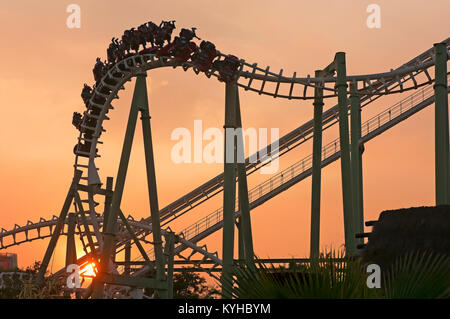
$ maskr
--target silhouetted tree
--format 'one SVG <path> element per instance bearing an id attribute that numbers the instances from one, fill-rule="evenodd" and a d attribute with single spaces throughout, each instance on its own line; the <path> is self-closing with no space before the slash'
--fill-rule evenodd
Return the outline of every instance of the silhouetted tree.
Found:
<path id="1" fill-rule="evenodd" d="M 173 285 L 174 293 L 174 299 L 190 299 L 209 298 L 213 298 L 219 295 L 219 292 L 217 288 L 213 286 L 208 286 L 206 283 L 206 279 L 200 276 L 198 273 L 186 271 L 182 271 L 174 275 L 174 281 Z"/>

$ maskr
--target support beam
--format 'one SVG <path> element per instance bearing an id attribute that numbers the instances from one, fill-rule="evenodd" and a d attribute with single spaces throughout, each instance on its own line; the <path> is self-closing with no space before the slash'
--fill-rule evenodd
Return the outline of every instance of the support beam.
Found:
<path id="1" fill-rule="evenodd" d="M 131 271 L 130 262 L 131 264 L 131 243 L 132 242 L 128 241 L 125 243 L 124 256 L 125 265 L 124 268 L 124 274 L 126 275 L 130 275 Z"/>
<path id="2" fill-rule="evenodd" d="M 83 171 L 76 170 L 67 195 L 64 203 L 54 230 L 44 256 L 38 273 L 36 279 L 36 286 L 40 286 L 43 282 L 45 274 L 47 270 L 50 260 L 55 248 L 60 235 L 63 229 L 65 223 L 66 217 L 72 202 L 77 189 L 77 186 L 80 180 Z"/>
<path id="3" fill-rule="evenodd" d="M 357 85 L 353 82 L 350 86 L 351 112 L 351 163 L 352 175 L 353 197 L 353 212 L 354 216 L 353 220 L 355 224 L 353 226 L 354 233 L 363 233 L 364 231 L 363 196 L 362 157 L 362 151 L 363 145 L 360 145 L 361 133 L 361 113 L 360 100 L 357 91 Z M 363 239 L 358 237 L 355 241 L 356 245 L 363 244 Z"/>
<path id="4" fill-rule="evenodd" d="M 450 205 L 450 167 L 449 144 L 449 123 L 447 83 L 447 58 L 448 60 L 446 43 L 438 43 L 434 45 L 435 55 L 435 83 L 434 87 L 435 97 L 435 169 L 436 205 Z"/>
<path id="5" fill-rule="evenodd" d="M 321 184 L 321 172 L 322 150 L 322 129 L 323 99 L 323 88 L 315 87 L 314 110 L 313 143 L 312 174 L 311 224 L 310 237 L 310 257 L 312 265 L 318 266 L 318 262 L 320 245 L 320 218 Z M 322 72 L 318 70 L 315 72 L 315 76 L 319 77 Z"/>
<path id="6" fill-rule="evenodd" d="M 233 270 L 234 246 L 234 235 L 235 219 L 234 217 L 236 205 L 236 152 L 234 140 L 234 134 L 230 134 L 230 128 L 234 130 L 237 126 L 236 121 L 236 112 L 237 92 L 236 83 L 226 83 L 225 92 L 225 123 L 224 127 L 225 131 L 224 152 L 224 181 L 223 204 L 223 231 L 222 252 L 223 268 L 221 280 L 222 284 L 222 298 L 231 298 Z"/>
<path id="7" fill-rule="evenodd" d="M 165 249 L 164 253 L 166 258 L 167 268 L 167 298 L 169 299 L 173 299 L 173 283 L 174 261 L 174 251 L 175 239 L 175 235 L 173 232 L 169 232 L 165 237 L 166 238 Z"/>
<path id="8" fill-rule="evenodd" d="M 96 246 L 95 246 L 92 234 L 90 230 L 88 221 L 87 220 L 86 214 L 83 207 L 80 196 L 78 192 L 75 192 L 74 197 L 75 202 L 76 206 L 78 209 L 78 214 L 81 221 L 84 227 L 84 234 L 87 238 L 88 242 L 88 246 L 91 254 L 94 254 L 96 250 Z"/>
<path id="9" fill-rule="evenodd" d="M 73 213 L 69 213 L 68 216 L 68 230 L 67 234 L 66 251 L 66 267 L 71 264 L 72 264 L 76 263 L 77 259 L 76 252 L 75 237 L 76 215 Z"/>
<path id="10" fill-rule="evenodd" d="M 138 101 L 142 88 L 138 85 L 139 81 L 137 79 L 130 111 L 125 136 L 117 175 L 115 189 L 112 198 L 111 207 L 108 218 L 108 224 L 104 225 L 103 234 L 104 241 L 99 268 L 99 276 L 96 277 L 93 282 L 93 290 L 92 297 L 98 299 L 104 297 L 104 283 L 101 278 L 110 272 L 110 268 L 111 256 L 113 256 L 115 248 L 115 235 L 117 220 L 119 213 L 126 177 L 130 156 L 137 120 L 139 108 L 138 107 Z"/>
<path id="11" fill-rule="evenodd" d="M 355 233 L 352 228 L 354 215 L 353 214 L 353 195 L 351 171 L 351 164 L 349 138 L 348 113 L 347 87 L 346 66 L 345 52 L 338 52 L 335 57 L 337 80 L 336 85 L 338 92 L 339 125 L 341 161 L 342 190 L 343 200 L 344 227 L 345 237 L 345 246 L 347 255 L 352 256 L 356 251 L 356 247 L 354 235 Z"/>
<path id="12" fill-rule="evenodd" d="M 103 227 L 104 225 L 104 228 L 108 221 L 108 217 L 110 213 L 113 193 L 114 181 L 113 177 L 107 177 L 106 183 L 105 196 L 105 202 L 103 218 Z M 111 258 L 113 263 L 116 261 L 116 249 L 113 249 L 113 254 Z M 116 239 L 115 242 L 114 247 L 116 244 Z"/>
<path id="13" fill-rule="evenodd" d="M 66 253 L 66 260 L 65 262 L 66 270 L 68 266 L 72 264 L 76 264 L 77 258 L 76 252 L 75 237 L 76 215 L 75 213 L 69 213 L 68 216 L 68 228 L 67 232 Z M 66 298 L 70 298 L 70 293 L 71 292 L 67 291 L 63 293 Z"/>
<path id="14" fill-rule="evenodd" d="M 240 260 L 245 260 L 245 249 L 243 236 L 243 232 L 241 220 L 241 217 L 239 217 L 236 224 L 238 231 L 238 255 Z"/>
<path id="15" fill-rule="evenodd" d="M 137 237 L 135 232 L 130 225 L 128 221 L 122 211 L 120 209 L 119 213 L 119 217 L 121 218 L 123 224 L 126 228 L 129 234 L 129 235 L 135 244 L 141 254 L 142 258 L 146 261 L 147 264 L 153 267 L 153 266 L 145 250 Z"/>
<path id="16" fill-rule="evenodd" d="M 103 225 L 107 225 L 108 221 L 108 217 L 110 212 L 112 199 L 113 189 L 113 177 L 107 177 L 106 188 L 107 191 L 105 195 L 104 211 L 103 218 Z"/>
<path id="17" fill-rule="evenodd" d="M 238 156 L 241 156 L 237 160 L 238 189 L 239 207 L 241 214 L 239 220 L 239 232 L 241 232 L 244 251 L 244 257 L 248 265 L 252 265 L 254 260 L 254 250 L 253 245 L 251 221 L 248 191 L 247 176 L 245 166 L 245 159 L 244 140 L 242 128 L 242 121 L 240 109 L 240 105 L 238 87 L 235 85 L 236 95 L 236 112 L 237 140 L 236 146 L 241 145 L 243 150 L 237 151 Z"/>
<path id="18" fill-rule="evenodd" d="M 161 230 L 160 221 L 156 179 L 154 155 L 153 149 L 148 99 L 147 95 L 146 78 L 146 74 L 145 73 L 138 75 L 136 85 L 140 87 L 139 103 L 141 114 L 141 119 L 143 134 L 146 167 L 148 191 L 149 195 L 151 219 L 152 221 L 152 232 L 156 266 L 156 279 L 161 282 L 165 282 L 165 261 L 163 253 Z M 157 292 L 158 297 L 167 298 L 167 290 L 161 290 Z"/>

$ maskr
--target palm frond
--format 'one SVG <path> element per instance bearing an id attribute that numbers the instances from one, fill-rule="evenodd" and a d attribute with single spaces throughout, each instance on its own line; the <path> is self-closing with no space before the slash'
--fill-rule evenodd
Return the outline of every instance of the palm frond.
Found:
<path id="1" fill-rule="evenodd" d="M 328 299 L 337 298 L 341 299 L 346 298 L 361 298 L 380 297 L 379 290 L 375 290 L 367 288 L 366 283 L 366 276 L 359 261 L 347 259 L 343 250 L 336 251 L 326 252 L 321 254 L 320 261 L 317 265 L 313 264 L 308 266 L 292 264 L 293 266 L 288 269 L 272 265 L 267 266 L 257 260 L 255 267 L 248 267 L 237 268 L 233 282 L 232 294 L 234 298 L 243 298 L 250 299 L 254 298 L 263 299 L 268 298 L 272 299 L 301 298 L 313 298 Z"/>
<path id="2" fill-rule="evenodd" d="M 431 252 L 416 251 L 407 253 L 397 259 L 388 269 L 383 277 L 384 287 L 384 293 L 387 298 L 450 298 L 450 256 Z"/>

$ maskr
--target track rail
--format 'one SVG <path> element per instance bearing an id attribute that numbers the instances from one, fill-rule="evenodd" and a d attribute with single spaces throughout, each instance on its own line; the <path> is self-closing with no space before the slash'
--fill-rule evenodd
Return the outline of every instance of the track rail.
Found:
<path id="1" fill-rule="evenodd" d="M 105 131 L 102 123 L 110 118 L 106 115 L 113 109 L 112 103 L 125 83 L 129 81 L 139 73 L 162 67 L 182 67 L 185 71 L 191 68 L 195 71 L 192 64 L 188 62 L 181 64 L 177 63 L 174 58 L 157 56 L 152 54 L 132 55 L 112 66 L 96 86 L 83 117 L 81 128 L 93 132 L 92 136 L 88 141 L 81 132 L 78 138 L 79 144 L 75 151 L 74 171 L 79 170 L 83 171 L 81 180 L 92 189 L 82 201 L 89 205 L 86 209 L 94 220 L 96 203 L 93 195 L 102 183 L 94 160 L 99 156 L 98 151 L 98 145 L 103 143 L 99 139 Z M 282 75 L 282 70 L 277 74 L 269 71 L 270 67 L 264 69 L 258 67 L 256 63 L 250 64 L 241 59 L 240 67 L 236 81 L 238 85 L 246 90 L 255 91 L 261 94 L 271 95 L 276 98 L 301 99 L 312 99 L 314 94 L 307 95 L 308 87 L 322 86 L 326 92 L 332 90 L 332 94 L 324 97 L 336 96 L 335 88 L 327 88 L 327 86 L 335 84 L 336 78 L 332 77 L 322 78 L 313 78 L 309 76 L 302 78 L 297 78 L 295 72 L 292 77 L 286 77 Z M 395 70 L 384 73 L 348 76 L 346 80 L 360 86 L 359 93 L 365 98 L 373 99 L 377 96 L 394 93 L 417 88 L 432 82 L 428 70 L 434 63 L 433 49 L 429 49 L 415 58 Z M 223 176 L 219 176 L 202 187 L 197 189 L 166 207 L 162 209 L 160 215 L 164 218 L 171 216 L 175 217 L 186 212 L 208 198 L 212 194 L 220 192 L 223 181 Z M 337 116 L 336 107 L 324 113 L 324 123 L 332 118 Z M 276 90 L 272 92 L 267 91 L 266 82 L 276 82 Z M 80 149 L 80 142 L 90 143 L 90 151 L 86 152 Z M 101 243 L 99 225 L 93 225 L 97 241 Z M 289 96 L 279 94 L 280 88 L 289 85 Z M 216 71 L 204 73 L 209 77 L 218 77 L 218 73 Z M 422 73 L 426 75 L 425 80 L 417 76 Z M 450 46 L 450 37 L 443 41 Z M 219 52 L 219 58 L 223 59 L 225 55 Z M 255 88 L 258 81 L 260 82 L 259 90 Z M 306 126 L 311 130 L 311 120 Z M 298 86 L 303 95 L 294 93 L 299 91 Z"/>
<path id="2" fill-rule="evenodd" d="M 362 135 L 360 143 L 363 144 L 379 135 L 430 105 L 434 102 L 433 90 L 431 86 L 427 86 L 395 104 L 391 107 L 371 118 L 362 125 Z M 253 188 L 249 192 L 250 209 L 254 209 L 308 177 L 312 174 L 312 154 L 301 160 L 268 179 L 264 182 Z M 223 227 L 223 209 L 221 207 L 183 230 L 177 235 L 192 244 L 194 244 L 219 230 Z M 340 151 L 339 138 L 322 147 L 322 167 L 325 167 L 340 158 Z M 183 243 L 181 243 L 175 247 L 175 253 L 179 254 L 189 246 Z M 241 215 L 237 205 L 236 208 L 235 219 Z M 151 248 L 147 253 L 149 257 L 153 257 L 153 251 Z M 144 272 L 148 269 L 144 266 L 138 273 Z M 137 258 L 133 261 L 141 260 L 141 258 Z"/>
<path id="3" fill-rule="evenodd" d="M 101 107 L 102 111 L 97 120 L 93 142 L 87 163 L 80 163 L 85 158 L 76 154 L 74 168 L 84 171 L 83 180 L 95 187 L 101 183 L 98 174 L 98 170 L 95 166 L 95 158 L 100 156 L 96 154 L 92 155 L 94 147 L 103 142 L 98 139 L 104 131 L 102 124 L 104 120 L 108 120 L 107 113 L 114 108 L 110 103 L 118 97 L 117 93 L 123 88 L 123 84 L 129 81 L 142 69 L 149 70 L 164 67 L 178 67 L 174 60 L 153 55 L 137 55 L 128 58 L 116 64 L 101 81 L 89 103 L 90 107 Z M 416 74 L 425 73 L 428 80 L 419 85 L 432 83 L 432 79 L 426 69 L 434 62 L 433 50 L 429 49 L 395 70 L 392 74 L 397 74 L 394 80 L 387 81 L 382 78 L 376 82 L 371 83 L 372 94 L 367 94 L 367 90 L 360 90 L 361 104 L 363 106 L 368 104 L 382 95 L 380 91 L 396 92 L 404 88 L 406 82 L 413 82 L 418 88 L 419 84 L 409 72 L 412 68 L 416 70 Z M 222 191 L 223 183 L 223 174 L 220 174 L 160 210 L 161 220 L 163 221 L 180 216 Z M 42 219 L 37 223 L 28 222 L 23 228 L 16 224 L 12 230 L 8 231 L 2 228 L 0 232 L 0 250 L 25 242 L 48 237 L 40 233 L 41 229 L 48 227 L 51 233 L 54 221 L 58 217 L 54 216 L 51 221 Z M 279 148 L 270 151 L 274 154 L 281 155 L 310 138 L 312 134 L 313 121 L 311 120 L 285 135 L 278 141 Z M 323 119 L 324 128 L 328 124 L 332 125 L 337 122 L 337 104 L 324 112 Z M 99 204 L 94 201 L 93 196 L 88 194 L 82 201 L 89 205 L 85 209 L 90 215 L 95 225 L 96 218 L 95 207 Z M 256 155 L 255 154 L 246 159 L 246 171 L 250 174 L 266 164 L 270 159 L 261 162 L 259 156 L 257 162 L 253 163 L 248 160 Z M 102 105 L 95 102 L 97 96 L 107 97 Z M 317 83 L 323 80 L 318 78 L 305 78 L 311 83 Z M 250 64 L 255 70 L 253 77 L 257 78 L 257 71 L 261 72 L 262 69 L 255 67 L 255 64 Z M 100 93 L 103 87 L 110 88 L 110 95 Z M 273 73 L 267 72 L 268 81 L 275 81 Z M 24 240 L 18 240 L 16 236 L 20 233 L 24 233 Z M 4 239 L 10 236 L 12 239 L 10 244 L 5 244 Z M 30 237 L 29 232 L 36 229 L 36 236 Z M 181 66 L 186 70 L 193 66 L 188 64 Z M 303 80 L 292 77 L 292 83 Z M 276 77 L 287 84 L 285 77 Z M 115 85 L 109 84 L 111 78 L 115 79 Z M 247 76 L 251 79 L 246 72 L 241 70 L 243 77 Z M 450 47 L 450 37 L 444 41 Z M 150 224 L 150 217 L 143 221 Z M 144 236 L 150 232 L 140 231 Z M 244 61 L 243 65 L 248 67 L 250 65 Z M 364 78 L 364 76 L 355 76 L 355 78 Z M 377 77 L 370 75 L 369 79 Z M 83 140 L 80 133 L 79 140 Z M 399 76 L 404 73 L 404 77 Z M 331 81 L 330 77 L 327 81 Z"/>
<path id="4" fill-rule="evenodd" d="M 220 193 L 223 189 L 223 173 L 222 173 L 166 206 L 160 210 L 161 221 L 165 224 L 186 213 L 212 197 Z M 268 155 L 274 154 L 281 156 L 293 149 L 312 137 L 313 121 L 311 120 L 282 137 L 278 142 L 278 148 L 273 148 L 267 151 Z M 372 83 L 372 94 L 368 94 L 366 89 L 359 90 L 360 98 L 362 107 L 372 102 L 382 96 L 381 91 L 397 91 L 403 89 L 407 82 L 411 82 L 417 84 L 414 77 L 407 76 L 405 77 L 383 82 L 382 80 Z M 272 160 L 271 156 L 263 160 L 256 154 L 254 154 L 245 160 L 247 175 L 251 174 Z M 396 71 L 412 65 L 423 65 L 425 61 L 433 61 L 432 48 L 421 54 L 397 69 Z M 324 112 L 323 117 L 323 127 L 326 128 L 338 122 L 337 105 L 336 105 Z M 417 71 L 417 75 L 424 72 L 428 81 L 421 84 L 424 85 L 434 82 L 425 68 Z M 250 161 L 250 158 L 257 158 L 256 162 Z M 145 220 L 151 224 L 150 217 Z"/>
<path id="5" fill-rule="evenodd" d="M 74 168 L 86 171 L 81 178 L 91 185 L 100 185 L 101 181 L 95 163 L 95 159 L 100 156 L 97 152 L 100 137 L 105 130 L 102 122 L 109 119 L 107 114 L 113 107 L 110 103 L 117 97 L 118 91 L 123 89 L 123 84 L 132 79 L 137 73 L 163 67 L 181 67 L 186 70 L 194 66 L 187 62 L 181 65 L 172 58 L 162 57 L 150 54 L 131 56 L 119 62 L 110 69 L 95 88 L 94 93 L 88 104 L 88 109 L 85 114 L 81 128 L 94 131 L 92 139 L 86 140 L 80 132 L 79 141 L 91 142 L 90 153 L 77 149 Z M 385 73 L 349 76 L 347 78 L 348 82 L 355 83 L 361 87 L 360 94 L 370 95 L 389 94 L 412 89 L 428 84 L 432 80 L 427 70 L 434 65 L 433 49 L 430 49 L 399 68 Z M 247 90 L 256 91 L 260 94 L 268 94 L 277 98 L 302 99 L 313 99 L 313 94 L 309 96 L 305 95 L 308 87 L 320 86 L 326 89 L 325 85 L 337 81 L 334 77 L 320 78 L 300 78 L 292 77 L 288 78 L 281 76 L 282 70 L 277 76 L 266 69 L 263 77 L 257 72 L 262 72 L 262 68 L 257 68 L 257 64 L 249 64 L 242 60 L 237 81 L 238 85 Z M 264 82 L 277 82 L 276 92 L 271 93 L 264 90 Z M 289 84 L 290 97 L 278 94 L 281 84 Z M 296 84 L 302 86 L 303 96 L 291 96 Z M 424 72 L 429 80 L 420 82 L 416 75 Z M 256 80 L 261 80 L 262 84 L 258 91 L 253 86 Z M 400 88 L 396 90 L 389 87 L 393 82 L 397 82 Z M 101 110 L 99 115 L 91 114 L 94 107 Z M 213 72 L 205 75 L 218 77 L 218 74 Z M 88 157 L 88 163 L 82 163 L 84 156 Z M 246 78 L 250 80 L 244 85 L 241 80 Z M 245 67 L 252 67 L 252 71 L 245 71 Z M 333 94 L 325 97 L 337 96 L 333 87 Z M 95 120 L 95 127 L 91 126 L 91 119 Z M 450 45 L 450 38 L 443 41 Z M 90 209 L 94 208 L 91 203 Z M 407 83 L 412 83 L 407 87 Z M 97 101 L 105 101 L 100 103 Z"/>
<path id="6" fill-rule="evenodd" d="M 433 103 L 434 99 L 432 86 L 429 85 L 400 101 L 362 124 L 362 137 L 361 142 L 365 143 L 414 114 Z M 255 208 L 309 176 L 311 172 L 311 154 L 282 171 L 249 191 L 250 209 Z M 23 227 L 16 224 L 13 229 L 8 231 L 2 228 L 0 234 L 0 250 L 27 242 L 50 237 L 57 222 L 57 215 L 48 220 L 41 218 L 39 222 L 34 223 L 29 221 Z M 175 251 L 178 255 L 187 248 L 201 250 L 195 243 L 205 238 L 222 227 L 222 209 L 220 208 L 180 232 L 181 244 L 177 246 Z M 322 154 L 324 159 L 322 165 L 325 166 L 340 158 L 339 138 L 323 147 Z M 147 220 L 135 221 L 130 215 L 127 219 L 137 233 L 151 233 L 151 225 Z M 96 223 L 102 225 L 103 217 L 97 214 Z M 94 224 L 89 216 L 87 221 L 90 225 Z M 17 239 L 22 232 L 23 240 Z M 9 244 L 4 242 L 9 236 Z M 147 252 L 152 257 L 152 249 Z M 202 250 L 202 254 L 208 254 L 206 250 Z M 236 217 L 240 216 L 238 211 Z M 123 222 L 118 219 L 119 224 Z M 76 234 L 81 234 L 78 230 Z M 219 258 L 213 254 L 214 258 Z"/>

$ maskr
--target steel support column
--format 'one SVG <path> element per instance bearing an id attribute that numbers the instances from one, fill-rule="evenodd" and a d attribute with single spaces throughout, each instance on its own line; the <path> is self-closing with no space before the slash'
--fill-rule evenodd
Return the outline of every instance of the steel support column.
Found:
<path id="1" fill-rule="evenodd" d="M 111 207 L 112 198 L 113 190 L 113 177 L 107 177 L 106 188 L 107 192 L 105 196 L 104 210 L 103 219 L 103 223 L 105 226 L 108 222 L 108 218 Z"/>
<path id="2" fill-rule="evenodd" d="M 93 282 L 93 289 L 92 298 L 103 298 L 104 294 L 104 283 L 100 279 L 110 272 L 110 267 L 111 257 L 114 253 L 115 247 L 115 235 L 117 220 L 119 213 L 129 161 L 137 120 L 139 110 L 138 103 L 142 94 L 142 86 L 137 85 L 143 83 L 137 78 L 127 125 L 116 181 L 114 192 L 112 198 L 111 208 L 109 212 L 108 221 L 103 231 L 104 242 L 100 262 L 98 275 Z"/>
<path id="3" fill-rule="evenodd" d="M 435 97 L 435 169 L 436 205 L 450 205 L 450 170 L 449 141 L 448 97 L 447 88 L 447 48 L 445 43 L 438 43 L 434 45 L 435 53 L 435 83 L 434 87 Z"/>
<path id="4" fill-rule="evenodd" d="M 69 213 L 68 216 L 68 228 L 67 232 L 66 253 L 66 260 L 65 262 L 66 270 L 68 266 L 72 264 L 76 264 L 77 260 L 76 250 L 75 239 L 76 215 L 75 213 L 74 213 Z M 65 297 L 70 298 L 70 292 L 66 291 L 64 294 Z"/>
<path id="5" fill-rule="evenodd" d="M 353 202 L 352 198 L 353 194 L 351 171 L 351 163 L 349 139 L 348 112 L 347 87 L 346 66 L 345 52 L 338 52 L 335 57 L 337 77 L 336 85 L 338 92 L 339 124 L 340 145 L 341 159 L 342 192 L 343 198 L 344 231 L 345 233 L 345 246 L 347 255 L 353 255 L 356 250 L 355 238 L 354 237 L 355 234 L 352 228 L 354 215 L 353 214 Z"/>
<path id="6" fill-rule="evenodd" d="M 67 234 L 66 251 L 66 267 L 71 264 L 72 264 L 76 263 L 77 259 L 76 251 L 75 238 L 76 214 L 72 213 L 68 213 L 68 230 Z"/>
<path id="7" fill-rule="evenodd" d="M 360 147 L 361 131 L 361 110 L 359 97 L 356 84 L 352 83 L 350 86 L 351 114 L 351 161 L 352 175 L 353 197 L 353 212 L 354 216 L 353 221 L 354 221 L 353 230 L 355 234 L 364 232 L 363 196 L 362 159 L 362 144 Z M 363 244 L 363 238 L 355 239 L 356 244 Z"/>
<path id="8" fill-rule="evenodd" d="M 103 218 L 103 224 L 104 226 L 108 223 L 108 218 L 111 208 L 112 199 L 114 183 L 114 178 L 112 177 L 107 177 L 106 182 L 106 189 L 107 191 L 105 197 L 104 211 Z M 111 258 L 112 262 L 116 262 L 116 249 L 114 249 L 113 254 Z M 114 246 L 116 246 L 115 243 Z"/>
<path id="9" fill-rule="evenodd" d="M 225 132 L 224 141 L 224 180 L 223 203 L 223 227 L 222 256 L 223 264 L 221 280 L 222 284 L 222 298 L 231 298 L 233 270 L 234 248 L 234 237 L 235 219 L 234 217 L 236 205 L 236 152 L 234 140 L 234 134 L 230 134 L 228 129 L 236 129 L 237 125 L 236 111 L 237 93 L 236 83 L 226 83 L 225 92 L 225 123 L 224 128 Z"/>
<path id="10" fill-rule="evenodd" d="M 242 128 L 242 121 L 240 109 L 240 105 L 238 87 L 235 85 L 236 95 L 236 120 L 237 128 L 241 128 L 237 132 L 237 139 L 238 141 L 236 147 L 242 144 L 242 150 L 236 153 L 242 155 L 237 160 L 238 189 L 239 207 L 241 214 L 239 220 L 239 232 L 241 233 L 246 262 L 248 266 L 253 264 L 254 256 L 251 221 L 248 193 L 247 175 L 245 167 L 244 144 L 244 140 Z"/>
<path id="11" fill-rule="evenodd" d="M 241 220 L 241 217 L 239 217 L 237 223 L 236 221 L 236 225 L 238 230 L 238 258 L 241 260 L 245 260 L 245 248 L 243 236 L 243 232 Z"/>
<path id="12" fill-rule="evenodd" d="M 148 191 L 149 193 L 150 209 L 152 224 L 152 232 L 156 266 L 156 279 L 162 283 L 165 281 L 165 262 L 163 253 L 161 229 L 160 225 L 159 206 L 158 200 L 155 167 L 151 130 L 149 109 L 145 73 L 138 75 L 137 82 L 141 88 L 141 93 L 139 101 L 143 133 L 146 167 Z M 160 297 L 167 298 L 167 290 L 162 290 L 158 292 Z"/>
<path id="13" fill-rule="evenodd" d="M 166 257 L 167 269 L 167 298 L 169 299 L 173 299 L 173 282 L 174 260 L 174 252 L 175 238 L 175 234 L 172 232 L 170 232 L 165 236 L 166 240 L 164 252 L 164 253 Z"/>
<path id="14" fill-rule="evenodd" d="M 321 172 L 322 150 L 322 129 L 323 99 L 323 88 L 315 87 L 314 110 L 313 143 L 312 174 L 311 224 L 310 237 L 310 258 L 313 265 L 318 265 L 320 238 L 320 218 L 321 184 Z M 319 77 L 322 71 L 315 71 L 315 76 Z"/>
<path id="15" fill-rule="evenodd" d="M 125 244 L 124 255 L 124 259 L 125 263 L 124 268 L 124 274 L 126 275 L 130 275 L 131 271 L 131 265 L 130 267 L 131 259 L 131 242 L 129 241 L 128 240 Z"/>
<path id="16" fill-rule="evenodd" d="M 63 229 L 65 222 L 67 214 L 69 210 L 74 197 L 74 195 L 77 190 L 77 186 L 80 180 L 83 171 L 76 170 L 67 195 L 51 238 L 48 246 L 45 253 L 38 273 L 36 279 L 36 285 L 39 286 L 43 283 L 44 277 L 48 267 L 50 260 L 55 248 L 60 235 Z"/>

